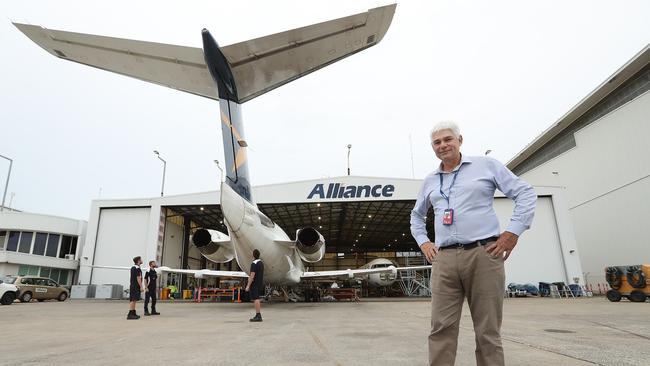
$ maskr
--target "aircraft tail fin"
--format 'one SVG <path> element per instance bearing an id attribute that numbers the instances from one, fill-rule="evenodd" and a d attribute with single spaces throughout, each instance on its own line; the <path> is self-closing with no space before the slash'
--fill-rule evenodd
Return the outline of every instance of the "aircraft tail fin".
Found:
<path id="1" fill-rule="evenodd" d="M 252 203 L 250 180 L 247 161 L 247 144 L 244 137 L 243 123 L 241 113 L 241 106 L 238 102 L 237 86 L 235 82 L 229 62 L 208 30 L 204 29 L 202 33 L 204 57 L 208 70 L 217 86 L 220 108 L 220 117 L 222 124 L 222 135 L 224 150 L 226 170 L 226 183 L 245 199 Z"/>

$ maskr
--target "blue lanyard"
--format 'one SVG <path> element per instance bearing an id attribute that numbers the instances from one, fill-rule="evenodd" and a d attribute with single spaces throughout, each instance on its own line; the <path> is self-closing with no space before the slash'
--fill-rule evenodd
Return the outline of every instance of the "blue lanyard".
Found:
<path id="1" fill-rule="evenodd" d="M 460 166 L 454 173 L 449 189 L 449 193 L 448 195 L 443 192 L 443 173 L 441 172 L 439 173 L 440 187 L 440 193 L 443 198 L 447 201 L 449 208 L 449 204 L 451 193 L 452 188 L 455 182 L 457 176 L 460 170 Z"/>

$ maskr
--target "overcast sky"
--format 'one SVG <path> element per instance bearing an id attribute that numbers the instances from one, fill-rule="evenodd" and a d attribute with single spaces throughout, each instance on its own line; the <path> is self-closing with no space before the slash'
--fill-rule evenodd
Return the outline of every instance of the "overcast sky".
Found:
<path id="1" fill-rule="evenodd" d="M 448 1 L 399 1 L 393 22 L 385 38 L 378 45 L 244 104 L 244 117 L 253 185 L 346 175 L 346 144 L 352 144 L 351 167 L 353 175 L 412 178 L 409 135 L 412 139 L 415 178 L 421 178 L 439 164 L 429 146 L 428 131 L 437 120 L 450 119 L 458 121 L 465 139 L 462 151 L 469 155 L 481 155 L 490 148 L 493 157 L 506 162 L 650 42 L 650 1 Z M 151 151 L 157 149 L 168 162 L 165 195 L 217 190 L 218 174 L 213 159 L 223 160 L 218 102 L 54 58 L 29 40 L 12 25 L 12 21 L 41 25 L 48 28 L 182 45 L 201 47 L 201 28 L 208 28 L 221 46 L 361 12 L 390 2 L 368 1 L 277 1 L 134 2 L 42 1 L 0 2 L 0 21 L 0 154 L 15 159 L 6 202 L 14 192 L 12 207 L 26 211 L 87 219 L 92 199 L 101 198 L 135 198 L 159 196 L 162 166 Z M 0 160 L 0 191 L 4 186 L 8 165 Z"/>

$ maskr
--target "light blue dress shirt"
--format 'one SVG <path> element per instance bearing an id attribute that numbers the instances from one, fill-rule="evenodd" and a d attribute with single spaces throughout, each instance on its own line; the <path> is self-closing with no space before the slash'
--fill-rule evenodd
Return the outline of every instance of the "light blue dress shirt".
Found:
<path id="1" fill-rule="evenodd" d="M 469 157 L 461 156 L 461 163 L 451 172 L 443 172 L 440 167 L 425 178 L 410 219 L 411 232 L 418 245 L 431 241 L 427 235 L 425 219 L 429 208 L 433 207 L 434 215 L 435 245 L 441 247 L 456 244 L 465 244 L 495 236 L 500 235 L 500 226 L 493 205 L 495 189 L 498 189 L 515 202 L 515 207 L 506 231 L 519 235 L 530 228 L 533 219 L 537 196 L 532 186 L 519 178 L 497 160 L 489 157 Z M 453 225 L 444 225 L 442 217 L 444 211 L 449 208 L 454 210 Z M 449 197 L 449 204 L 440 192 L 440 174 L 443 179 L 442 187 L 443 193 Z M 457 175 L 450 194 L 449 189 L 455 174 Z"/>

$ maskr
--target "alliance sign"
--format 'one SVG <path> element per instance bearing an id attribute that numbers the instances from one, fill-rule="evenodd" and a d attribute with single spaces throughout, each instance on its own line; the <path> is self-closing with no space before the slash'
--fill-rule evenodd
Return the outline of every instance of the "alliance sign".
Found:
<path id="1" fill-rule="evenodd" d="M 367 197 L 392 197 L 395 190 L 395 186 L 391 184 L 383 185 L 379 184 L 371 186 L 369 185 L 353 185 L 345 186 L 340 183 L 329 183 L 326 188 L 324 184 L 316 184 L 307 197 L 307 199 L 312 199 L 316 198 L 323 199 L 358 198 Z"/>

